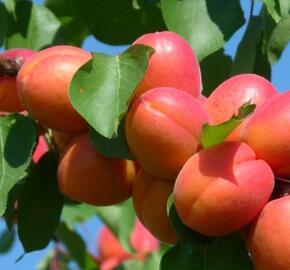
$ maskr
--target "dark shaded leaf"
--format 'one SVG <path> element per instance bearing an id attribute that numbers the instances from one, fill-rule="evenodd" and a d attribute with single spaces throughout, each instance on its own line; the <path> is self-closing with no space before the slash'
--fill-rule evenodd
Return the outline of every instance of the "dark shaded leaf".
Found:
<path id="1" fill-rule="evenodd" d="M 26 179 L 21 193 L 19 199 L 18 224 L 18 232 L 20 240 L 24 248 L 25 252 L 28 252 L 45 248 L 47 246 L 53 235 L 59 222 L 63 204 L 63 197 L 58 190 L 57 175 L 57 169 L 58 163 L 53 152 L 46 153 L 32 169 Z"/>
<path id="2" fill-rule="evenodd" d="M 10 231 L 5 229 L 0 235 L 0 254 L 3 254 L 8 252 L 11 248 L 14 242 L 15 238 L 15 231 L 13 230 Z"/>

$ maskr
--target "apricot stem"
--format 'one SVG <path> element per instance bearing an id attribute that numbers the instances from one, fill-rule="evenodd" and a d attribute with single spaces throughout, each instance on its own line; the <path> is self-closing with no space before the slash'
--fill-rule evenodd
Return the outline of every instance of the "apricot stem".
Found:
<path id="1" fill-rule="evenodd" d="M 16 77 L 18 73 L 19 70 L 24 62 L 24 58 L 20 56 L 14 57 L 4 57 L 0 56 L 0 76 L 7 76 Z"/>

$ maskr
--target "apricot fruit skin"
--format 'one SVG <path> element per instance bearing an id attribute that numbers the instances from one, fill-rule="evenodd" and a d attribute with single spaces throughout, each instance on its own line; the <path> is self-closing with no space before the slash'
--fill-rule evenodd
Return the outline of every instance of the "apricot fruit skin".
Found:
<path id="1" fill-rule="evenodd" d="M 17 77 L 18 94 L 23 107 L 28 111 L 31 116 L 49 128 L 59 131 L 75 133 L 86 130 L 88 127 L 85 121 L 72 106 L 69 100 L 68 93 L 71 80 L 76 71 L 91 58 L 91 54 L 79 48 L 71 46 L 56 46 L 42 50 L 27 61 L 22 67 Z"/>
<path id="2" fill-rule="evenodd" d="M 290 121 L 290 91 L 282 93 L 272 98 L 263 106 L 254 113 L 241 132 L 241 140 L 251 146 L 254 150 L 257 156 L 257 158 L 265 160 L 271 167 L 275 174 L 281 177 L 290 177 L 290 135 L 289 131 Z"/>
<path id="3" fill-rule="evenodd" d="M 246 238 L 246 243 L 250 253 L 255 269 L 256 270 L 289 270 L 290 264 L 290 237 L 289 233 L 290 229 L 290 195 L 268 202 L 254 222 L 249 226 Z"/>
<path id="4" fill-rule="evenodd" d="M 264 78 L 258 75 L 254 74 L 240 74 L 232 77 L 225 81 L 214 90 L 205 103 L 205 107 L 209 115 L 210 123 L 213 124 L 219 124 L 228 120 L 234 115 L 237 114 L 239 109 L 244 103 L 249 102 L 256 105 L 256 108 L 258 108 L 263 104 L 271 97 L 279 93 L 270 82 Z M 232 132 L 228 138 L 228 140 L 239 140 L 241 129 L 244 124 L 243 122 Z"/>
<path id="5" fill-rule="evenodd" d="M 136 213 L 138 217 L 141 222 L 155 237 L 161 241 L 172 244 L 176 243 L 178 240 L 177 236 L 173 228 L 167 215 L 167 201 L 169 197 L 173 190 L 173 183 L 167 179 L 158 178 L 151 175 L 140 169 L 134 181 L 133 188 L 133 202 Z"/>
<path id="6" fill-rule="evenodd" d="M 208 236 L 222 236 L 233 232 L 252 221 L 261 210 L 270 198 L 274 184 L 274 178 L 271 168 L 262 160 L 256 160 L 255 153 L 248 145 L 238 142 L 226 142 L 212 148 L 202 150 L 191 157 L 186 163 L 180 172 L 176 180 L 174 188 L 174 198 L 176 209 L 183 223 L 195 231 Z"/>
<path id="7" fill-rule="evenodd" d="M 135 166 L 133 162 L 127 160 L 107 158 L 95 151 L 89 142 L 89 137 L 87 133 L 83 133 L 73 138 L 67 146 L 61 156 L 58 169 L 58 179 L 60 190 L 69 198 L 73 200 L 98 206 L 112 205 L 123 201 L 129 198 L 132 193 L 132 182 L 135 176 Z"/>
<path id="8" fill-rule="evenodd" d="M 208 120 L 207 114 L 202 104 L 199 100 L 185 92 L 174 88 L 165 87 L 161 87 L 150 90 L 139 97 L 128 111 L 126 119 L 126 136 L 129 147 L 132 154 L 140 164 L 144 170 L 156 176 L 163 178 L 175 179 L 187 159 L 195 153 L 199 144 L 199 138 L 201 133 L 202 127 Z"/>
<path id="9" fill-rule="evenodd" d="M 24 109 L 20 102 L 18 97 L 17 90 L 16 77 L 10 76 L 0 76 L 0 111 L 7 112 L 20 112 L 24 110 Z M 0 57 L 7 58 L 20 58 L 24 62 L 23 63 L 29 58 L 36 53 L 35 51 L 27 49 L 22 49 L 18 48 L 20 49 L 11 49 L 4 52 L 0 54 Z"/>
<path id="10" fill-rule="evenodd" d="M 187 92 L 195 97 L 199 98 L 202 89 L 200 67 L 197 59 L 190 45 L 179 35 L 173 32 L 165 31 L 161 32 L 149 33 L 138 38 L 132 45 L 140 44 L 150 46 L 156 51 L 150 58 L 148 68 L 142 80 L 135 91 L 134 98 L 138 97 L 145 92 L 153 88 L 160 87 L 172 87 L 180 89 Z"/>

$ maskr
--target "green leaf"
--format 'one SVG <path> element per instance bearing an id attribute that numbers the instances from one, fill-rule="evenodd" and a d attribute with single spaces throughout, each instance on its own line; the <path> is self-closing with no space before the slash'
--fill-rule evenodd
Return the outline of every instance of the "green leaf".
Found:
<path id="1" fill-rule="evenodd" d="M 268 41 L 267 52 L 269 61 L 273 64 L 279 59 L 283 51 L 286 47 L 288 44 L 290 40 L 290 13 L 289 15 L 281 19 L 281 20 L 274 29 Z"/>
<path id="2" fill-rule="evenodd" d="M 280 9 L 278 12 L 279 6 L 277 2 L 277 0 L 263 0 L 263 1 L 266 6 L 268 12 L 276 23 L 278 23 L 281 18 L 280 14 L 279 13 Z"/>
<path id="3" fill-rule="evenodd" d="M 202 61 L 200 64 L 202 76 L 203 85 L 203 89 L 202 94 L 205 96 L 209 96 L 214 89 L 218 86 L 224 81 L 230 77 L 231 68 L 232 66 L 232 62 L 231 57 L 224 54 L 224 50 L 222 49 L 216 52 L 211 54 L 204 59 Z"/>
<path id="4" fill-rule="evenodd" d="M 22 48 L 29 48 L 35 50 L 39 50 L 43 48 L 51 45 L 56 43 L 57 38 L 57 34 L 60 28 L 60 23 L 53 13 L 45 7 L 33 4 L 29 1 L 15 1 L 15 11 L 10 13 L 9 27 L 5 44 L 6 48 L 13 48 L 17 47 Z"/>
<path id="5" fill-rule="evenodd" d="M 8 13 L 3 3 L 0 2 L 0 26 L 1 24 L 0 31 L 0 45 L 1 47 L 4 41 L 5 36 L 6 38 L 6 34 L 8 26 Z"/>
<path id="6" fill-rule="evenodd" d="M 11 248 L 14 242 L 15 238 L 15 231 L 13 230 L 10 231 L 5 229 L 0 235 L 0 254 L 3 254 L 8 252 Z"/>
<path id="7" fill-rule="evenodd" d="M 96 215 L 96 207 L 94 206 L 89 205 L 85 204 L 81 204 L 77 205 L 65 205 L 62 212 L 62 219 L 68 228 L 73 229 L 75 224 L 84 222 L 89 219 Z"/>
<path id="8" fill-rule="evenodd" d="M 249 22 L 245 33 L 241 42 L 238 47 L 237 53 L 233 64 L 231 74 L 234 75 L 244 73 L 252 73 L 254 69 L 257 54 L 256 51 L 257 48 L 260 43 L 262 36 L 261 37 L 262 29 L 262 17 L 258 16 L 251 17 Z"/>
<path id="9" fill-rule="evenodd" d="M 104 207 L 97 207 L 97 213 L 100 218 L 119 240 L 122 245 L 127 251 L 131 251 L 131 247 L 129 243 L 130 234 L 131 234 L 136 216 L 132 205 L 132 200 L 127 200 L 120 204 L 112 206 Z"/>
<path id="10" fill-rule="evenodd" d="M 26 179 L 21 193 L 19 199 L 18 226 L 18 232 L 20 240 L 24 248 L 25 252 L 28 252 L 45 248 L 47 246 L 53 235 L 59 222 L 63 204 L 63 196 L 59 193 L 57 181 L 57 169 L 58 163 L 55 157 L 54 153 L 49 152 L 48 151 L 32 169 Z"/>
<path id="11" fill-rule="evenodd" d="M 147 1 L 143 1 L 143 5 L 139 5 L 139 8 L 134 8 L 131 0 L 108 0 L 104 1 L 86 0 L 87 1 L 77 0 L 79 8 L 83 14 L 83 17 L 86 21 L 88 27 L 95 37 L 103 42 L 116 45 L 125 44 L 130 44 L 141 35 L 145 33 L 159 31 L 166 29 L 160 10 L 154 2 Z"/>
<path id="12" fill-rule="evenodd" d="M 111 56 L 99 53 L 93 53 L 93 59 L 80 68 L 73 78 L 70 89 L 69 94 L 70 99 L 74 107 L 99 134 L 107 138 L 112 138 L 117 136 L 117 132 L 120 121 L 127 109 L 128 105 L 128 100 L 136 87 L 141 80 L 147 68 L 149 57 L 153 54 L 153 49 L 147 46 L 140 45 L 136 45 L 131 47 L 123 53 L 116 56 Z"/>
<path id="13" fill-rule="evenodd" d="M 194 250 L 190 257 L 185 261 L 180 261 L 180 254 L 181 244 L 179 244 L 170 249 L 162 258 L 161 263 L 160 270 L 174 270 L 178 269 L 187 270 L 234 270 L 254 270 L 253 266 L 248 253 L 243 242 L 238 235 L 234 234 L 216 239 L 207 246 L 203 246 Z"/>
<path id="14" fill-rule="evenodd" d="M 114 138 L 110 139 L 103 136 L 98 133 L 98 132 L 91 128 L 90 131 L 90 143 L 92 144 L 96 151 L 107 157 L 114 158 L 119 158 L 132 160 L 133 159 L 129 152 L 129 150 L 126 139 L 125 132 L 125 119 L 124 117 L 121 121 L 117 132 L 118 136 Z"/>
<path id="15" fill-rule="evenodd" d="M 249 101 L 240 107 L 238 115 L 234 115 L 232 118 L 227 121 L 217 125 L 213 125 L 205 124 L 202 131 L 201 138 L 201 143 L 204 148 L 209 148 L 214 146 L 223 142 L 234 129 L 241 124 L 243 120 L 251 114 L 255 109 L 255 104 L 250 104 Z"/>
<path id="16" fill-rule="evenodd" d="M 239 1 L 233 0 L 224 0 L 220 1 L 212 0 L 181 0 L 161 0 L 161 7 L 165 22 L 169 30 L 177 33 L 184 37 L 191 45 L 200 61 L 212 53 L 222 48 L 226 40 L 228 40 L 237 29 L 243 25 L 244 21 L 243 14 Z"/>
<path id="17" fill-rule="evenodd" d="M 52 11 L 61 23 L 61 30 L 65 36 L 66 44 L 77 46 L 81 46 L 82 42 L 89 33 L 80 9 L 78 5 L 76 0 L 45 0 L 45 6 Z"/>
<path id="18" fill-rule="evenodd" d="M 280 13 L 282 17 L 282 18 L 288 16 L 290 11 L 290 1 L 288 0 L 278 0 L 278 2 L 280 6 Z"/>
<path id="19" fill-rule="evenodd" d="M 57 230 L 56 234 L 59 240 L 64 243 L 70 255 L 78 264 L 81 270 L 90 270 L 97 269 L 96 263 L 86 249 L 86 244 L 78 234 L 68 228 L 64 223 L 60 223 Z"/>
<path id="20" fill-rule="evenodd" d="M 36 142 L 37 132 L 35 122 L 31 119 L 18 114 L 10 114 L 12 115 L 0 117 L 0 157 L 1 161 L 0 168 L 0 217 L 5 211 L 8 194 L 11 189 L 20 179 L 26 175 L 26 170 L 30 163 L 33 150 Z"/>

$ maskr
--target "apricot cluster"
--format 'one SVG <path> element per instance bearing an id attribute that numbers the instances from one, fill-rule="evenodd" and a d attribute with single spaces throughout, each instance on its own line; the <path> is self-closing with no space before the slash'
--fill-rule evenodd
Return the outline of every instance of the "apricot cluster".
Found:
<path id="1" fill-rule="evenodd" d="M 244 74 L 231 77 L 216 88 L 207 99 L 202 94 L 201 72 L 197 59 L 189 44 L 177 34 L 170 32 L 160 32 L 143 35 L 132 44 L 142 44 L 151 46 L 155 51 L 150 59 L 146 73 L 132 95 L 125 119 L 125 134 L 130 153 L 134 157 L 134 161 L 106 157 L 96 151 L 89 142 L 88 124 L 72 106 L 68 97 L 68 90 L 73 76 L 78 69 L 91 58 L 91 54 L 79 48 L 71 46 L 55 46 L 33 54 L 22 66 L 17 76 L 17 87 L 8 82 L 8 76 L 0 77 L 0 101 L 4 100 L 4 94 L 10 96 L 4 104 L 12 103 L 11 109 L 0 105 L 1 110 L 9 112 L 25 110 L 42 125 L 49 129 L 53 142 L 60 155 L 58 174 L 59 188 L 70 199 L 99 206 L 112 205 L 123 201 L 132 196 L 135 210 L 140 221 L 152 234 L 162 241 L 173 244 L 178 242 L 178 237 L 167 215 L 167 199 L 173 193 L 174 203 L 178 214 L 183 223 L 194 231 L 207 236 L 218 237 L 243 229 L 245 239 L 256 269 L 261 270 L 274 269 L 279 270 L 290 269 L 290 238 L 287 233 L 290 229 L 290 200 L 288 196 L 270 201 L 274 188 L 275 178 L 287 180 L 290 176 L 290 137 L 289 133 L 290 121 L 290 93 L 279 94 L 271 83 L 260 76 L 253 74 Z M 253 114 L 242 122 L 223 142 L 210 148 L 203 148 L 201 141 L 204 124 L 217 125 L 230 119 L 238 113 L 240 107 L 247 102 L 257 106 Z"/>

